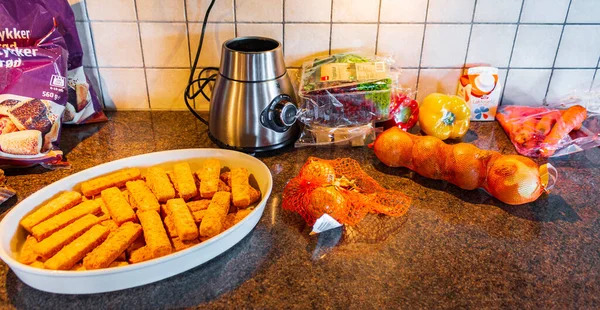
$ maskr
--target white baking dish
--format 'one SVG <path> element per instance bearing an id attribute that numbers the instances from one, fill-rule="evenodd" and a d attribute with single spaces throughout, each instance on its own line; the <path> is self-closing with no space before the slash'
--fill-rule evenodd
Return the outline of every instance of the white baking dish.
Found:
<path id="1" fill-rule="evenodd" d="M 23 282 L 39 290 L 55 293 L 70 294 L 86 294 L 113 291 L 143 285 L 164 279 L 188 270 L 204 263 L 229 249 L 237 243 L 253 229 L 260 219 L 272 189 L 272 177 L 270 171 L 260 160 L 240 152 L 218 149 L 184 149 L 178 150 L 159 152 L 130 157 L 103 164 L 74 174 L 43 188 L 30 196 L 14 207 L 4 218 L 0 224 L 0 257 L 15 273 Z M 78 184 L 86 180 L 128 167 L 138 167 L 142 168 L 157 165 L 170 165 L 174 162 L 183 161 L 189 162 L 194 171 L 200 167 L 200 163 L 207 158 L 219 158 L 223 167 L 246 167 L 256 180 L 260 189 L 262 198 L 254 210 L 240 222 L 215 237 L 190 248 L 166 256 L 141 263 L 120 267 L 88 271 L 56 271 L 39 269 L 17 262 L 17 250 L 24 241 L 27 232 L 19 225 L 20 220 L 31 211 L 60 192 L 78 188 Z"/>

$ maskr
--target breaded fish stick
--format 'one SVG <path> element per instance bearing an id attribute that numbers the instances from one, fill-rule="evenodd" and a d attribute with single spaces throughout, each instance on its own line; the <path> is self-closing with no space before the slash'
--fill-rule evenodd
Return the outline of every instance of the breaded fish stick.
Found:
<path id="1" fill-rule="evenodd" d="M 256 190 L 254 187 L 250 186 L 249 188 L 250 204 L 252 204 L 260 200 L 261 196 L 260 191 Z"/>
<path id="2" fill-rule="evenodd" d="M 135 213 L 130 205 L 123 196 L 120 190 L 114 187 L 103 190 L 101 193 L 102 198 L 105 203 L 111 217 L 120 227 L 124 223 L 130 221 L 135 221 L 136 219 Z"/>
<path id="3" fill-rule="evenodd" d="M 250 189 L 249 180 L 249 176 L 248 172 L 246 168 L 232 168 L 231 171 L 231 187 L 232 199 L 233 205 L 239 208 L 244 208 L 250 206 L 250 200 L 249 187 Z"/>
<path id="4" fill-rule="evenodd" d="M 203 198 L 212 198 L 214 194 L 218 191 L 219 179 L 220 171 L 221 167 L 219 159 L 209 159 L 203 162 L 202 168 L 198 171 L 196 173 L 201 182 L 200 185 L 200 196 Z"/>
<path id="5" fill-rule="evenodd" d="M 128 168 L 111 174 L 83 182 L 81 185 L 81 190 L 83 194 L 87 197 L 91 197 L 101 193 L 104 190 L 108 188 L 115 187 L 119 188 L 125 186 L 127 181 L 137 180 L 141 178 L 141 173 L 140 169 L 136 168 Z"/>
<path id="6" fill-rule="evenodd" d="M 190 212 L 184 200 L 180 198 L 170 199 L 172 200 L 167 201 L 167 207 L 169 211 L 168 216 L 172 218 L 178 237 L 182 240 L 190 240 L 194 239 L 198 237 L 198 229 Z"/>
<path id="7" fill-rule="evenodd" d="M 206 210 L 208 207 L 211 201 L 211 200 L 206 199 L 208 200 L 200 200 L 187 202 L 187 205 L 191 212 L 203 210 Z"/>
<path id="8" fill-rule="evenodd" d="M 200 243 L 201 242 L 197 239 L 195 239 L 184 241 L 183 241 L 178 238 L 172 238 L 171 241 L 176 252 L 193 246 Z"/>
<path id="9" fill-rule="evenodd" d="M 32 234 L 39 242 L 46 238 L 55 232 L 59 230 L 80 218 L 88 214 L 95 214 L 101 211 L 101 207 L 95 200 L 86 200 L 74 207 L 54 216 L 32 228 Z"/>
<path id="10" fill-rule="evenodd" d="M 241 221 L 242 220 L 249 214 L 253 211 L 253 208 L 249 208 L 247 209 L 243 209 L 238 211 L 235 215 L 235 217 L 233 223 L 234 225 Z"/>
<path id="11" fill-rule="evenodd" d="M 104 242 L 83 258 L 83 264 L 87 270 L 93 269 L 106 268 L 130 246 L 142 233 L 142 229 L 141 225 L 129 222 L 127 222 L 122 225 Z"/>
<path id="12" fill-rule="evenodd" d="M 112 232 L 114 232 L 119 227 L 114 220 L 110 219 L 106 220 L 105 220 L 100 223 L 101 225 L 106 227 Z"/>
<path id="13" fill-rule="evenodd" d="M 115 261 L 111 263 L 108 267 L 109 268 L 125 266 L 129 265 L 130 264 L 126 261 Z"/>
<path id="14" fill-rule="evenodd" d="M 231 187 L 231 172 L 229 171 L 227 171 L 220 174 L 220 178 L 227 186 Z"/>
<path id="15" fill-rule="evenodd" d="M 173 175 L 175 179 L 175 186 L 179 195 L 179 197 L 186 201 L 190 199 L 198 194 L 195 181 L 188 163 L 179 163 L 174 165 L 173 171 Z"/>
<path id="16" fill-rule="evenodd" d="M 146 184 L 154 194 L 159 202 L 162 203 L 166 202 L 167 200 L 175 198 L 175 190 L 166 173 L 163 168 L 157 167 L 148 168 L 146 175 Z"/>
<path id="17" fill-rule="evenodd" d="M 231 192 L 231 188 L 224 182 L 225 181 L 219 180 L 218 190 L 216 191 L 222 191 Z"/>
<path id="18" fill-rule="evenodd" d="M 160 204 L 155 196 L 142 180 L 135 181 L 126 182 L 126 186 L 132 198 L 132 202 L 138 210 L 144 211 L 151 210 L 158 212 L 160 208 Z"/>
<path id="19" fill-rule="evenodd" d="M 32 267 L 43 269 L 45 269 L 44 262 L 38 261 L 36 261 L 29 265 Z"/>
<path id="20" fill-rule="evenodd" d="M 64 247 L 56 254 L 49 259 L 44 264 L 45 268 L 55 270 L 69 270 L 89 252 L 103 242 L 107 238 L 109 231 L 106 227 L 99 225 L 95 225 L 82 235 Z"/>
<path id="21" fill-rule="evenodd" d="M 229 211 L 231 196 L 231 194 L 227 192 L 217 192 L 213 197 L 209 206 L 206 211 L 199 228 L 200 237 L 209 238 L 215 236 L 221 232 L 223 227 L 223 222 L 226 216 Z"/>
<path id="22" fill-rule="evenodd" d="M 101 222 L 102 221 L 108 220 L 110 219 L 110 215 L 106 206 L 106 205 L 101 197 L 94 199 L 97 203 L 98 202 L 101 208 L 101 214 L 98 215 L 98 216 Z"/>
<path id="23" fill-rule="evenodd" d="M 152 250 L 147 246 L 143 246 L 132 251 L 129 258 L 129 262 L 133 264 L 149 260 L 155 258 L 155 257 Z"/>
<path id="24" fill-rule="evenodd" d="M 28 235 L 23 245 L 19 254 L 18 261 L 24 264 L 30 265 L 31 264 L 35 262 L 39 256 L 34 250 L 35 247 L 38 243 L 36 239 L 32 236 Z"/>
<path id="25" fill-rule="evenodd" d="M 55 254 L 63 247 L 71 242 L 81 235 L 90 228 L 100 222 L 99 218 L 91 214 L 87 214 L 64 228 L 54 233 L 34 246 L 34 250 L 37 254 L 45 259 L 52 257 Z"/>
<path id="26" fill-rule="evenodd" d="M 143 229 L 143 233 L 146 244 L 154 258 L 166 255 L 171 253 L 171 245 L 160 216 L 156 211 L 148 210 L 150 211 L 138 211 L 137 214 L 138 218 Z"/>
<path id="27" fill-rule="evenodd" d="M 80 203 L 82 200 L 81 194 L 77 192 L 73 191 L 68 191 L 62 193 L 57 197 L 51 200 L 46 204 L 41 207 L 21 220 L 20 224 L 28 231 L 31 232 L 33 227 L 38 224 L 48 219 L 53 216 L 62 212 Z"/>
<path id="28" fill-rule="evenodd" d="M 200 223 L 204 217 L 206 212 L 206 210 L 201 210 L 197 211 L 192 211 L 191 213 L 195 223 Z"/>

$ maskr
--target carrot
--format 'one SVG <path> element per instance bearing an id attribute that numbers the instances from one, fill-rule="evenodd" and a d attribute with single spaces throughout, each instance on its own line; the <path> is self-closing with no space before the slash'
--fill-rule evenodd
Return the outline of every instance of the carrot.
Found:
<path id="1" fill-rule="evenodd" d="M 536 126 L 536 130 L 540 135 L 545 136 L 549 133 L 556 122 L 562 115 L 563 114 L 558 111 L 550 111 L 550 112 L 544 115 L 537 124 Z"/>
<path id="2" fill-rule="evenodd" d="M 523 145 L 527 144 L 528 146 L 535 137 L 535 132 L 537 121 L 535 117 L 529 116 L 531 117 L 527 117 L 522 121 L 513 125 L 513 129 L 515 134 L 515 141 L 519 144 Z"/>
<path id="3" fill-rule="evenodd" d="M 543 141 L 543 147 L 541 150 L 541 155 L 547 157 L 553 155 L 557 148 L 560 141 L 568 135 L 572 130 L 581 128 L 583 122 L 587 117 L 587 111 L 583 106 L 575 105 L 561 112 L 562 117 L 558 119 L 555 125 Z"/>

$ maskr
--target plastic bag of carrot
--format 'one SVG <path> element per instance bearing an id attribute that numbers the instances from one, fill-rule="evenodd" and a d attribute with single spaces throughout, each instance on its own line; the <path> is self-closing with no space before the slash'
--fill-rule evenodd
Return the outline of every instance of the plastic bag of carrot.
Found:
<path id="1" fill-rule="evenodd" d="M 518 152 L 523 155 L 533 157 L 542 157 L 561 156 L 595 147 L 600 145 L 600 119 L 598 114 L 589 112 L 583 107 L 578 104 L 565 109 L 559 109 L 547 107 L 507 106 L 500 107 L 499 111 L 496 117 Z"/>

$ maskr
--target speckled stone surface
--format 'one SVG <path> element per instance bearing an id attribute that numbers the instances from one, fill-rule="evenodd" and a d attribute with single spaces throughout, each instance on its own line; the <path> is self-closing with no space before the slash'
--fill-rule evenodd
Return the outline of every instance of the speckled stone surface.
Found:
<path id="1" fill-rule="evenodd" d="M 184 273 L 156 283 L 116 292 L 91 295 L 57 295 L 36 290 L 23 283 L 0 261 L 0 308 L 107 309 L 191 308 L 341 308 L 360 309 L 383 308 L 600 308 L 600 148 L 593 149 L 551 161 L 558 169 L 560 177 L 554 190 L 534 203 L 521 206 L 511 206 L 501 203 L 480 190 L 466 191 L 446 182 L 429 180 L 406 169 L 385 167 L 367 147 L 348 149 L 287 149 L 259 157 L 270 169 L 274 178 L 274 188 L 262 218 L 254 230 L 238 244 L 212 261 Z M 399 190 L 413 197 L 414 203 L 403 221 L 397 222 L 386 240 L 375 243 L 347 240 L 340 228 L 317 236 L 308 236 L 310 229 L 297 214 L 281 209 L 281 195 L 287 180 L 294 176 L 309 156 L 328 158 L 350 157 L 360 162 L 365 171 L 387 188 Z M 64 128 L 61 145 L 72 167 L 68 170 L 49 171 L 40 167 L 6 171 L 9 184 L 18 191 L 18 196 L 0 207 L 1 214 L 27 196 L 49 184 L 71 174 L 98 164 L 134 155 L 170 149 L 216 147 L 207 136 L 207 128 L 186 112 L 120 112 L 110 114 L 111 122 Z M 476 123 L 464 139 L 482 148 L 498 150 L 506 154 L 514 153 L 514 149 L 497 123 Z"/>

